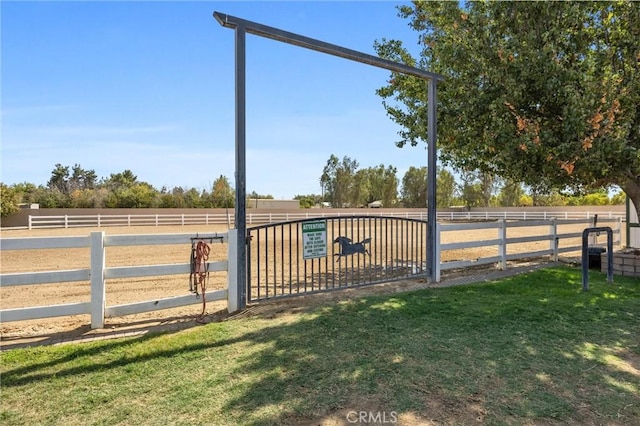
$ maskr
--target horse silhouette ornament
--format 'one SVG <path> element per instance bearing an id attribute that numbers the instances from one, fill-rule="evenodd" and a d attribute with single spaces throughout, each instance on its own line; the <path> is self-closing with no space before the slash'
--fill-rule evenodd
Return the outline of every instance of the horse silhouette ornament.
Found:
<path id="1" fill-rule="evenodd" d="M 370 243 L 371 238 L 367 238 L 359 242 L 353 243 L 351 239 L 343 236 L 338 236 L 334 241 L 334 243 L 338 243 L 340 246 L 340 252 L 333 255 L 337 257 L 336 261 L 339 261 L 342 256 L 352 255 L 355 254 L 361 254 L 359 253 L 370 255 L 369 251 L 366 249 L 365 244 Z"/>

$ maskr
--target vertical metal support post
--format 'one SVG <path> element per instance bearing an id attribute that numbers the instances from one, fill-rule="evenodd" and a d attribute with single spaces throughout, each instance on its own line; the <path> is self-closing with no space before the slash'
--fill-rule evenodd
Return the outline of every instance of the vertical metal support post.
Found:
<path id="1" fill-rule="evenodd" d="M 437 119 L 436 121 L 437 87 L 437 83 L 435 79 L 428 80 L 428 97 L 427 101 L 428 105 L 427 115 L 428 123 L 427 137 L 428 153 L 428 160 L 427 169 L 428 173 L 427 182 L 427 218 L 428 222 L 427 237 L 427 250 L 428 280 L 432 282 L 437 282 L 436 262 L 438 261 L 435 256 L 436 252 L 436 225 L 437 221 L 436 198 L 436 169 L 437 165 L 436 152 Z"/>
<path id="2" fill-rule="evenodd" d="M 607 283 L 613 283 L 613 233 L 611 227 L 606 227 L 607 239 Z"/>
<path id="3" fill-rule="evenodd" d="M 436 248 L 435 255 L 435 266 L 436 270 L 435 275 L 435 282 L 440 282 L 441 276 L 441 267 L 440 263 L 441 255 L 440 249 L 441 233 L 441 229 L 440 224 L 436 223 L 436 233 L 435 237 L 436 241 L 435 248 Z"/>
<path id="4" fill-rule="evenodd" d="M 246 34 L 244 26 L 237 26 L 235 30 L 235 99 L 236 108 L 235 115 L 236 132 L 235 151 L 235 166 L 236 172 L 235 181 L 236 185 L 235 204 L 235 227 L 237 231 L 236 239 L 237 243 L 237 309 L 244 309 L 246 305 L 246 187 L 246 61 Z"/>
<path id="5" fill-rule="evenodd" d="M 589 227 L 583 231 L 582 238 L 581 268 L 582 270 L 582 288 L 585 293 L 589 289 L 588 282 L 588 263 L 589 259 L 588 254 L 588 243 Z"/>
<path id="6" fill-rule="evenodd" d="M 237 229 L 230 229 L 228 232 L 228 254 L 227 289 L 227 304 L 229 313 L 234 313 L 240 310 L 238 306 L 238 294 L 237 287 L 238 283 L 237 276 L 237 256 L 239 251 L 236 246 L 237 238 Z"/>
<path id="7" fill-rule="evenodd" d="M 613 283 L 613 230 L 609 227 L 591 227 L 583 230 L 582 237 L 582 254 L 581 258 L 582 264 L 582 287 L 585 292 L 589 290 L 588 281 L 589 277 L 588 276 L 588 238 L 590 233 L 605 231 L 607 235 L 607 283 Z"/>

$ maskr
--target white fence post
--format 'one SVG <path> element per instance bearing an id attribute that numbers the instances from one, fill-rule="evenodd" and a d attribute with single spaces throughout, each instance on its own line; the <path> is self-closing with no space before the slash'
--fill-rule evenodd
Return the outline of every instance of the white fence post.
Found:
<path id="1" fill-rule="evenodd" d="M 65 215 L 64 218 L 64 227 L 65 229 L 68 228 L 68 215 Z"/>
<path id="2" fill-rule="evenodd" d="M 104 277 L 105 261 L 104 237 L 105 233 L 103 232 L 92 232 L 90 236 L 90 248 L 91 252 L 90 256 L 91 262 L 90 282 L 91 288 L 91 329 L 104 328 L 104 321 L 106 294 L 106 289 Z"/>
<path id="3" fill-rule="evenodd" d="M 228 250 L 227 289 L 227 298 L 228 312 L 233 313 L 239 311 L 239 306 L 237 286 L 238 285 L 237 278 L 237 249 L 238 251 L 237 242 L 237 229 L 228 229 Z"/>
<path id="4" fill-rule="evenodd" d="M 29 215 L 28 218 L 28 229 L 31 230 L 32 228 L 32 220 L 33 216 L 31 215 Z"/>
<path id="5" fill-rule="evenodd" d="M 505 270 L 507 269 L 507 223 L 504 219 L 500 221 L 500 227 L 498 228 L 499 238 L 501 241 L 499 247 L 499 254 L 501 259 L 500 262 L 500 269 Z"/>
<path id="6" fill-rule="evenodd" d="M 552 237 L 550 241 L 550 249 L 552 252 L 551 258 L 553 262 L 558 262 L 558 251 L 559 241 L 557 235 L 557 226 L 556 219 L 552 217 L 550 227 L 550 233 Z"/>

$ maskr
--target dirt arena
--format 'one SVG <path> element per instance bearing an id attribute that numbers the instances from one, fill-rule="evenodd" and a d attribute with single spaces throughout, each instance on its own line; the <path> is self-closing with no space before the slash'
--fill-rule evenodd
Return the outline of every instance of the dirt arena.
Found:
<path id="1" fill-rule="evenodd" d="M 89 248 L 73 249 L 21 250 L 1 252 L 0 273 L 8 273 L 81 269 L 89 268 L 90 254 Z M 107 306 L 178 296 L 189 294 L 189 275 L 178 275 L 108 280 L 106 294 Z M 0 308 L 5 309 L 89 301 L 89 281 L 38 285 L 16 286 L 0 288 Z M 1 230 L 2 238 L 57 236 L 85 236 L 94 231 L 104 231 L 107 235 L 176 234 L 226 232 L 228 227 L 220 225 L 199 226 L 125 227 L 20 230 Z M 106 267 L 163 264 L 189 263 L 191 251 L 190 244 L 174 245 L 115 247 L 106 247 Z M 3 340 L 20 337 L 44 335 L 69 331 L 88 331 L 90 320 L 89 314 L 75 316 L 3 323 L 0 324 L 0 336 Z M 203 306 L 199 303 L 194 305 L 116 318 L 108 318 L 105 322 L 105 329 L 126 329 L 141 324 L 149 326 L 168 324 L 192 323 L 201 313 Z M 492 239 L 497 238 L 497 229 L 444 232 L 440 242 L 445 243 Z M 444 251 L 441 261 L 470 260 L 499 254 L 496 247 L 475 248 Z M 549 249 L 549 241 L 508 245 L 508 254 Z M 548 226 L 508 229 L 508 238 L 548 234 Z M 227 272 L 211 272 L 207 290 L 226 288 Z M 212 243 L 209 261 L 227 260 L 227 243 Z M 211 320 L 226 310 L 226 302 L 206 303 L 206 316 Z M 582 224 L 558 226 L 558 233 L 579 232 L 588 225 Z M 560 247 L 566 247 L 580 244 L 580 237 L 569 240 L 561 240 Z"/>

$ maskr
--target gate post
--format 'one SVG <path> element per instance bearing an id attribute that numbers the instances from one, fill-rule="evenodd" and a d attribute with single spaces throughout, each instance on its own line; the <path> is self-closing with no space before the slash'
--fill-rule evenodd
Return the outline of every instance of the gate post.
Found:
<path id="1" fill-rule="evenodd" d="M 238 285 L 237 262 L 238 247 L 237 240 L 237 229 L 228 229 L 228 248 L 227 291 L 228 312 L 233 313 L 240 310 Z"/>
<path id="2" fill-rule="evenodd" d="M 436 188 L 437 174 L 437 150 L 436 146 L 437 124 L 436 113 L 437 115 L 437 82 L 433 79 L 429 79 L 427 96 L 428 100 L 427 105 L 427 189 L 427 220 L 428 224 L 427 239 L 428 243 L 427 252 L 428 269 L 429 273 L 428 280 L 433 282 L 437 282 L 436 273 L 437 265 L 436 253 L 438 249 L 435 236 L 437 224 Z"/>
<path id="3" fill-rule="evenodd" d="M 441 252 L 440 248 L 441 238 L 441 227 L 440 223 L 436 223 L 435 244 L 435 262 L 434 260 L 435 267 L 434 282 L 440 282 L 441 278 Z"/>

